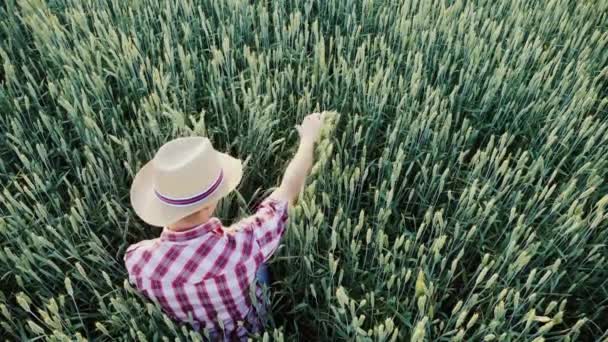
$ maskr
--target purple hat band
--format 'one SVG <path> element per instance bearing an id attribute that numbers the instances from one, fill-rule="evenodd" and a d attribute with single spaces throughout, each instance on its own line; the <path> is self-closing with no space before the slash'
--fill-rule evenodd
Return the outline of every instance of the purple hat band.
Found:
<path id="1" fill-rule="evenodd" d="M 212 185 L 202 192 L 190 197 L 186 198 L 172 198 L 165 196 L 161 194 L 155 190 L 155 193 L 159 200 L 168 205 L 173 206 L 182 207 L 189 206 L 200 203 L 212 195 L 220 186 L 223 180 L 223 170 L 221 170 L 217 178 Z"/>

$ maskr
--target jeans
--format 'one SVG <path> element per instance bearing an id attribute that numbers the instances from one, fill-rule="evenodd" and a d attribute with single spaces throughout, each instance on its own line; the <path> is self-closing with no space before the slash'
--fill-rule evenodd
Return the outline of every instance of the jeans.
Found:
<path id="1" fill-rule="evenodd" d="M 258 269 L 256 273 L 256 278 L 259 284 L 264 285 L 268 288 L 270 287 L 271 280 L 270 279 L 270 274 L 268 268 L 268 266 L 264 263 L 262 263 Z"/>
<path id="2" fill-rule="evenodd" d="M 257 303 L 261 305 L 256 306 L 255 310 L 250 311 L 247 315 L 246 322 L 256 322 L 254 330 L 247 331 L 248 328 L 231 325 L 231 329 L 235 329 L 237 335 L 239 335 L 239 340 L 247 341 L 246 337 L 248 333 L 259 332 L 263 332 L 264 323 L 266 319 L 267 312 L 270 301 L 270 297 L 265 297 L 264 303 Z M 269 288 L 271 283 L 270 275 L 268 267 L 265 263 L 262 263 L 256 272 L 256 281 L 264 287 Z M 230 341 L 235 339 L 226 335 L 221 331 L 212 328 L 208 330 L 210 341 Z M 198 331 L 200 328 L 199 323 L 194 323 L 193 328 Z"/>

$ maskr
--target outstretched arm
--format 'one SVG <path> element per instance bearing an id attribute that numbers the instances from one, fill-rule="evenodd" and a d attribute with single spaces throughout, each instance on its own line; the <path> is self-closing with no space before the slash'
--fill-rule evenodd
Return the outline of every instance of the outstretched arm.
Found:
<path id="1" fill-rule="evenodd" d="M 272 193 L 270 197 L 277 200 L 293 203 L 303 188 L 307 177 L 312 167 L 313 161 L 314 144 L 318 140 L 324 119 L 321 113 L 313 113 L 305 117 L 301 125 L 296 126 L 300 137 L 300 144 L 295 155 L 288 165 L 284 174 L 280 187 Z"/>

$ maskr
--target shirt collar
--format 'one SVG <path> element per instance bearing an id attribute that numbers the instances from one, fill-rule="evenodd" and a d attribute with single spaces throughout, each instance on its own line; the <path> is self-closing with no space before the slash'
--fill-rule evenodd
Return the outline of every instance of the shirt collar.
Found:
<path id="1" fill-rule="evenodd" d="M 218 232 L 222 230 L 222 225 L 219 219 L 215 218 L 211 218 L 205 223 L 193 227 L 183 231 L 178 232 L 170 230 L 166 227 L 164 227 L 161 236 L 161 240 L 176 242 L 180 242 L 187 241 L 197 238 L 211 231 Z"/>

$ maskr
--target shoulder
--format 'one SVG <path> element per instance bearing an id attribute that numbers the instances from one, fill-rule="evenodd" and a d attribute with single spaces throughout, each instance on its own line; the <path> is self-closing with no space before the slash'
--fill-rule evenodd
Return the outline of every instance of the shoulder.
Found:
<path id="1" fill-rule="evenodd" d="M 148 240 L 143 240 L 139 242 L 132 244 L 128 246 L 125 252 L 125 261 L 131 258 L 134 254 L 138 254 L 145 251 L 149 251 L 150 249 L 154 248 L 156 244 L 158 239 L 152 239 Z"/>
<path id="2" fill-rule="evenodd" d="M 134 244 L 130 245 L 127 249 L 123 258 L 124 264 L 130 278 L 140 276 L 141 273 L 145 265 L 149 262 L 152 257 L 153 253 L 157 248 L 158 243 L 158 239 L 153 239 L 151 240 L 144 240 Z"/>

